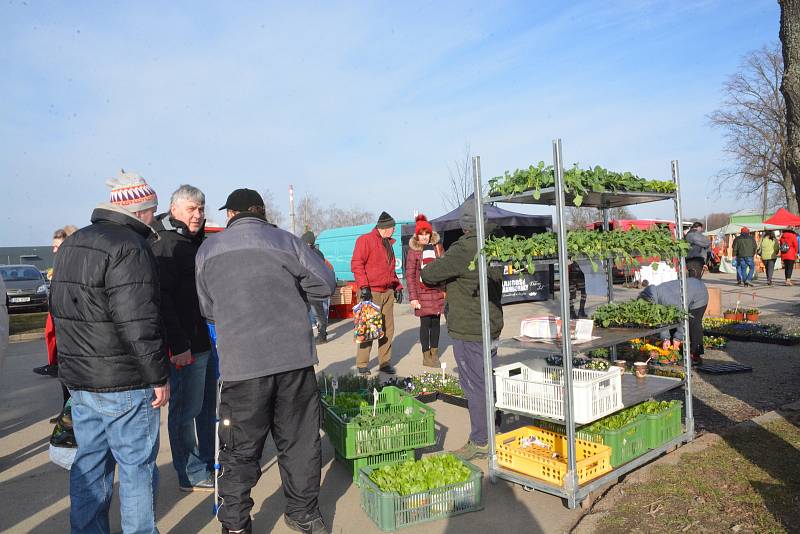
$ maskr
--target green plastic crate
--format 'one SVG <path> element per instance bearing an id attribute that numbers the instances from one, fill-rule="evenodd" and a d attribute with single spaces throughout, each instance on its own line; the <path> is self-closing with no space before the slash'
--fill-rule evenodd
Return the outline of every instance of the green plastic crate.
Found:
<path id="1" fill-rule="evenodd" d="M 366 467 L 378 468 L 382 466 L 413 460 L 415 460 L 415 454 L 414 450 L 406 450 L 387 453 L 349 460 L 344 458 L 337 453 L 335 455 L 336 459 L 342 463 L 353 475 L 353 481 L 356 485 L 360 485 L 359 474 L 360 469 Z"/>
<path id="2" fill-rule="evenodd" d="M 645 416 L 641 415 L 618 430 L 602 430 L 595 434 L 601 438 L 603 444 L 610 447 L 612 451 L 611 458 L 611 465 L 616 468 L 640 456 L 648 451 L 648 439 L 647 426 L 648 422 Z M 590 432 L 584 432 L 590 435 Z"/>
<path id="3" fill-rule="evenodd" d="M 612 453 L 610 462 L 612 467 L 616 468 L 640 456 L 649 450 L 648 445 L 647 420 L 643 415 L 617 430 L 603 430 L 595 433 L 580 429 L 576 429 L 576 438 L 597 443 L 601 443 L 611 448 Z M 535 420 L 535 425 L 548 430 L 566 435 L 565 426 L 541 420 Z"/>
<path id="4" fill-rule="evenodd" d="M 383 492 L 368 478 L 374 467 L 365 467 L 360 472 L 360 485 L 361 507 L 382 531 L 389 532 L 405 527 L 461 514 L 482 509 L 482 485 L 483 471 L 468 462 L 463 462 L 471 471 L 470 477 L 464 482 L 405 496 L 401 496 L 395 492 L 389 493 Z"/>
<path id="5" fill-rule="evenodd" d="M 392 452 L 421 448 L 435 444 L 435 430 L 434 426 L 435 412 L 432 408 L 402 392 L 399 388 L 387 386 L 380 392 L 375 414 L 392 413 L 408 413 L 405 422 L 368 429 L 362 429 L 358 424 L 346 420 L 359 414 L 372 415 L 372 405 L 345 410 L 338 410 L 323 402 L 324 412 L 323 427 L 336 451 L 339 455 L 348 460 Z"/>
<path id="6" fill-rule="evenodd" d="M 673 401 L 674 403 L 670 408 L 657 414 L 650 415 L 646 415 L 646 425 L 647 445 L 649 449 L 655 449 L 679 436 L 682 432 L 681 418 L 682 402 L 678 401 Z"/>

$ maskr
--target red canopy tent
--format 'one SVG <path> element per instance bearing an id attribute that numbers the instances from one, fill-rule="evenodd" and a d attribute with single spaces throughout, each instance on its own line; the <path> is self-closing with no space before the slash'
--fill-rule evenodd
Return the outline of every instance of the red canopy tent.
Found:
<path id="1" fill-rule="evenodd" d="M 793 214 L 784 208 L 780 208 L 772 217 L 764 221 L 764 223 L 782 226 L 800 226 L 800 216 Z"/>

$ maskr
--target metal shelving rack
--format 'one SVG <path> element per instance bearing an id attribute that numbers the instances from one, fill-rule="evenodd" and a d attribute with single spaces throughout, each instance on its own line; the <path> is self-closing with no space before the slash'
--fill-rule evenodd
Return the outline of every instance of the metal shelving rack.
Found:
<path id="1" fill-rule="evenodd" d="M 548 347 L 529 347 L 532 352 L 546 352 L 563 355 L 565 423 L 568 445 L 568 470 L 561 487 L 498 466 L 495 444 L 495 422 L 494 379 L 491 357 L 492 344 L 488 314 L 487 260 L 481 251 L 478 258 L 479 284 L 486 391 L 487 423 L 489 434 L 489 479 L 493 484 L 499 478 L 564 498 L 569 508 L 574 508 L 590 496 L 593 491 L 614 482 L 621 476 L 673 449 L 694 439 L 694 423 L 692 403 L 691 364 L 688 318 L 684 323 L 685 337 L 683 348 L 686 381 L 674 380 L 672 384 L 661 384 L 649 390 L 654 394 L 683 385 L 685 390 L 685 430 L 679 437 L 599 477 L 579 486 L 576 468 L 576 430 L 572 392 L 572 343 L 570 337 L 568 282 L 567 277 L 562 274 L 562 284 L 559 292 L 562 323 L 562 343 Z M 561 139 L 553 140 L 555 187 L 542 190 L 539 199 L 534 199 L 532 192 L 502 197 L 488 197 L 486 201 L 550 205 L 555 207 L 557 216 L 558 264 L 561 273 L 568 273 L 568 256 L 566 240 L 565 207 L 570 195 L 565 194 Z M 676 187 L 675 194 L 630 192 L 589 193 L 583 198 L 582 206 L 600 208 L 603 213 L 603 229 L 609 230 L 609 208 L 673 199 L 676 227 L 679 239 L 682 231 L 682 213 L 680 197 L 680 182 L 678 161 L 671 161 L 672 179 Z M 483 216 L 484 199 L 482 194 L 480 156 L 472 159 L 475 184 L 476 220 L 478 250 L 482 251 L 486 238 Z M 628 335 L 620 334 L 617 328 L 615 332 L 592 343 L 592 348 L 610 346 L 642 335 L 642 330 L 632 329 Z M 681 287 L 683 309 L 687 309 L 685 258 L 680 258 L 679 279 Z M 608 276 L 608 301 L 613 302 L 613 288 L 611 266 L 612 259 L 607 259 L 606 264 Z M 503 345 L 526 349 L 524 344 L 504 342 Z M 623 404 L 630 405 L 647 399 L 634 398 Z M 648 376 L 645 381 L 650 382 L 657 378 L 664 378 Z M 663 330 L 655 329 L 651 333 Z"/>

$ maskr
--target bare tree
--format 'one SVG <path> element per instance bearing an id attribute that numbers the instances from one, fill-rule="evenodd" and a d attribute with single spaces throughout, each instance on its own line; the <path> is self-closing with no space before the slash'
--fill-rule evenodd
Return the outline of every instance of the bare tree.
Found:
<path id="1" fill-rule="evenodd" d="M 799 214 L 797 200 L 800 196 L 800 0 L 779 0 L 781 11 L 779 36 L 782 44 L 783 76 L 781 87 L 781 92 L 786 104 L 786 112 L 785 116 L 787 131 L 787 137 L 784 151 L 788 173 L 791 177 L 793 184 L 796 201 L 788 207 L 794 213 Z"/>
<path id="2" fill-rule="evenodd" d="M 710 230 L 714 230 L 726 226 L 729 222 L 731 213 L 719 212 L 707 214 L 706 219 L 706 231 Z"/>
<path id="3" fill-rule="evenodd" d="M 448 187 L 447 191 L 443 193 L 443 204 L 446 209 L 451 210 L 461 206 L 466 199 L 474 192 L 474 180 L 472 172 L 472 158 L 470 144 L 466 143 L 464 149 L 464 153 L 462 157 L 454 161 L 452 165 L 448 165 Z"/>
<path id="4" fill-rule="evenodd" d="M 306 194 L 301 199 L 296 209 L 300 228 L 302 232 L 310 230 L 317 234 L 329 228 L 333 228 L 366 224 L 377 220 L 373 213 L 354 208 L 340 208 L 333 204 L 329 206 L 323 206 L 317 198 L 312 195 Z"/>
<path id="5" fill-rule="evenodd" d="M 567 207 L 566 218 L 567 216 L 567 225 L 568 229 L 584 229 L 588 225 L 595 222 L 603 220 L 603 215 L 601 209 L 591 208 L 585 208 Z M 608 215 L 610 219 L 622 220 L 626 219 L 628 220 L 637 218 L 625 207 L 611 208 Z"/>
<path id="6" fill-rule="evenodd" d="M 266 215 L 266 219 L 271 223 L 279 227 L 283 226 L 284 219 L 284 215 L 281 209 L 276 205 L 273 194 L 270 190 L 266 190 L 261 194 L 265 204 Z"/>
<path id="7" fill-rule="evenodd" d="M 783 194 L 785 204 L 793 212 L 797 212 L 797 197 L 790 171 L 787 151 L 786 106 L 780 89 L 783 72 L 783 60 L 777 47 L 764 48 L 746 55 L 739 71 L 731 76 L 723 87 L 725 99 L 721 107 L 709 115 L 710 123 L 723 131 L 726 140 L 725 151 L 731 155 L 734 163 L 732 167 L 722 170 L 717 177 L 718 187 L 730 187 L 739 194 L 751 197 L 761 197 L 765 212 L 769 206 L 769 188 L 776 189 Z"/>

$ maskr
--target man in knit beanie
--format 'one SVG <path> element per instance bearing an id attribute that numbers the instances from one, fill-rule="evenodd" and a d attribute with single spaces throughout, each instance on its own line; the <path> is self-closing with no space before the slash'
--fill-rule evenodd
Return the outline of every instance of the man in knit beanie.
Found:
<path id="1" fill-rule="evenodd" d="M 108 180 L 106 184 L 111 188 L 110 203 L 129 212 L 146 224 L 150 225 L 153 223 L 158 201 L 156 193 L 143 177 L 135 173 L 120 170 L 116 177 Z"/>
<path id="2" fill-rule="evenodd" d="M 387 374 L 396 374 L 396 370 L 391 364 L 391 351 L 394 331 L 393 308 L 395 303 L 402 303 L 403 288 L 396 274 L 397 265 L 393 246 L 395 241 L 392 237 L 396 224 L 394 218 L 385 211 L 380 214 L 375 227 L 372 231 L 359 237 L 356 242 L 351 261 L 351 268 L 357 285 L 360 289 L 360 300 L 373 302 L 381 308 L 383 318 L 385 335 L 378 341 L 379 361 L 379 370 Z M 370 375 L 368 366 L 373 341 L 358 344 L 356 363 L 360 375 Z"/>

